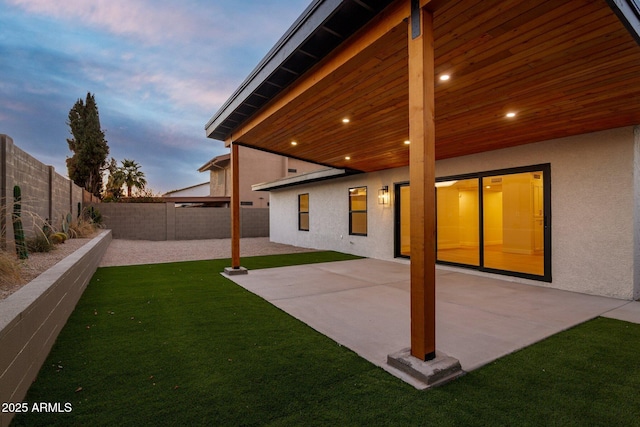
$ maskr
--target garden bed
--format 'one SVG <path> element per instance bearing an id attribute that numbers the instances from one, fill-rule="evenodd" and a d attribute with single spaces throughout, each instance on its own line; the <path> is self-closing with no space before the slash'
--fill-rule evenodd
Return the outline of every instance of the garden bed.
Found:
<path id="1" fill-rule="evenodd" d="M 9 283 L 0 283 L 0 300 L 4 299 L 34 279 L 47 270 L 91 241 L 93 237 L 89 238 L 76 238 L 68 240 L 63 244 L 56 245 L 54 250 L 47 252 L 43 252 L 29 253 L 29 258 L 20 262 L 21 263 L 20 274 L 20 280 Z"/>

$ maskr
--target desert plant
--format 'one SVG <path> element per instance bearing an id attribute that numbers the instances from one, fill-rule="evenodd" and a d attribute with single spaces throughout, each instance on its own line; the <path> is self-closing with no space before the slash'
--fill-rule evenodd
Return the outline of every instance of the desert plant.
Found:
<path id="1" fill-rule="evenodd" d="M 82 238 L 91 237 L 95 234 L 96 226 L 90 221 L 79 218 L 79 219 L 71 223 L 69 227 L 69 232 L 73 238 Z"/>
<path id="2" fill-rule="evenodd" d="M 25 237 L 21 217 L 21 189 L 17 184 L 14 188 L 14 201 L 12 218 L 14 231 L 14 238 L 17 256 L 21 259 L 28 259 L 28 254 L 27 247 L 25 241 Z"/>
<path id="3" fill-rule="evenodd" d="M 54 245 L 52 239 L 47 238 L 43 233 L 39 233 L 32 237 L 27 239 L 26 244 L 29 251 L 33 253 L 49 252 L 54 249 Z"/>
<path id="4" fill-rule="evenodd" d="M 54 244 L 61 244 L 65 242 L 68 238 L 67 234 L 63 232 L 58 232 L 51 235 L 51 242 Z"/>
<path id="5" fill-rule="evenodd" d="M 86 210 L 86 216 L 87 220 L 94 224 L 95 226 L 99 227 L 102 225 L 103 219 L 101 214 L 100 211 L 93 206 L 89 206 Z"/>
<path id="6" fill-rule="evenodd" d="M 49 222 L 48 218 L 47 218 L 42 226 L 42 234 L 46 237 L 48 238 L 51 235 L 52 231 L 51 226 Z"/>
<path id="7" fill-rule="evenodd" d="M 69 235 L 69 228 L 72 218 L 71 214 L 69 212 L 67 215 L 63 217 L 62 222 L 62 227 L 61 225 L 62 231 L 62 232 L 68 235 Z"/>
<path id="8" fill-rule="evenodd" d="M 14 255 L 4 250 L 0 250 L 0 285 L 9 285 L 21 282 L 21 270 L 20 265 L 18 261 Z"/>

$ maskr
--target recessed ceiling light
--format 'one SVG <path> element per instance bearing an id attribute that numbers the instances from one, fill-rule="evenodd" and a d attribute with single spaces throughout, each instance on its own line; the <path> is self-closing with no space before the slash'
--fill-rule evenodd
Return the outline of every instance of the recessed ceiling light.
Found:
<path id="1" fill-rule="evenodd" d="M 352 158 L 350 156 L 346 156 L 345 159 L 345 160 L 349 160 Z"/>
<path id="2" fill-rule="evenodd" d="M 298 143 L 295 141 L 291 141 L 291 145 L 294 146 L 296 146 Z"/>
<path id="3" fill-rule="evenodd" d="M 516 113 L 514 112 L 508 112 L 506 115 L 507 118 L 512 118 L 516 116 Z"/>
<path id="4" fill-rule="evenodd" d="M 348 118 L 343 118 L 342 120 L 343 124 L 344 122 L 345 124 L 350 122 L 350 119 Z"/>
<path id="5" fill-rule="evenodd" d="M 405 140 L 404 143 L 406 145 L 410 145 L 410 141 L 409 140 Z"/>
<path id="6" fill-rule="evenodd" d="M 448 74 L 444 74 L 440 75 L 439 79 L 442 81 L 448 81 L 450 79 L 450 75 Z"/>

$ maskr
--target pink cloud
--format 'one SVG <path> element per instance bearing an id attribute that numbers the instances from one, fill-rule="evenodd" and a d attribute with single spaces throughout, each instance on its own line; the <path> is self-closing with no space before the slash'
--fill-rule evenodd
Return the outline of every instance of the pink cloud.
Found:
<path id="1" fill-rule="evenodd" d="M 111 0 L 68 0 L 61 2 L 46 0 L 9 0 L 10 3 L 28 12 L 76 22 L 100 28 L 114 34 L 133 36 L 145 42 L 154 44 L 176 38 L 182 39 L 194 37 L 198 29 L 203 29 L 197 14 L 192 14 L 178 6 L 172 6 L 151 1 Z"/>
<path id="2" fill-rule="evenodd" d="M 214 2 L 209 0 L 203 2 L 193 1 L 151 0 L 67 0 L 63 1 L 43 0 L 7 0 L 7 2 L 30 13 L 37 14 L 105 30 L 113 34 L 133 37 L 147 44 L 158 44 L 172 40 L 197 42 L 209 45 L 217 45 L 221 39 L 226 46 L 250 43 L 267 39 L 275 42 L 288 26 L 307 5 L 308 0 L 296 0 L 236 3 L 229 1 Z M 252 13 L 247 13 L 247 8 L 251 9 Z"/>

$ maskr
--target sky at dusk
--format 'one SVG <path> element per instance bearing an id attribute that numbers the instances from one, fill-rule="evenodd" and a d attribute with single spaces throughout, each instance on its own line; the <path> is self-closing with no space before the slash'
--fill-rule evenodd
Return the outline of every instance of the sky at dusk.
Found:
<path id="1" fill-rule="evenodd" d="M 72 154 L 65 139 L 69 138 L 68 113 L 78 99 L 85 99 L 87 92 L 94 94 L 110 151 L 109 156 L 119 161 L 125 158 L 137 160 L 146 176 L 149 188 L 158 194 L 208 181 L 208 176 L 196 170 L 216 155 L 228 152 L 222 142 L 206 138 L 204 128 L 207 122 L 308 5 L 308 0 L 0 0 L 0 134 L 8 134 L 18 147 L 67 177 L 66 160 Z"/>

